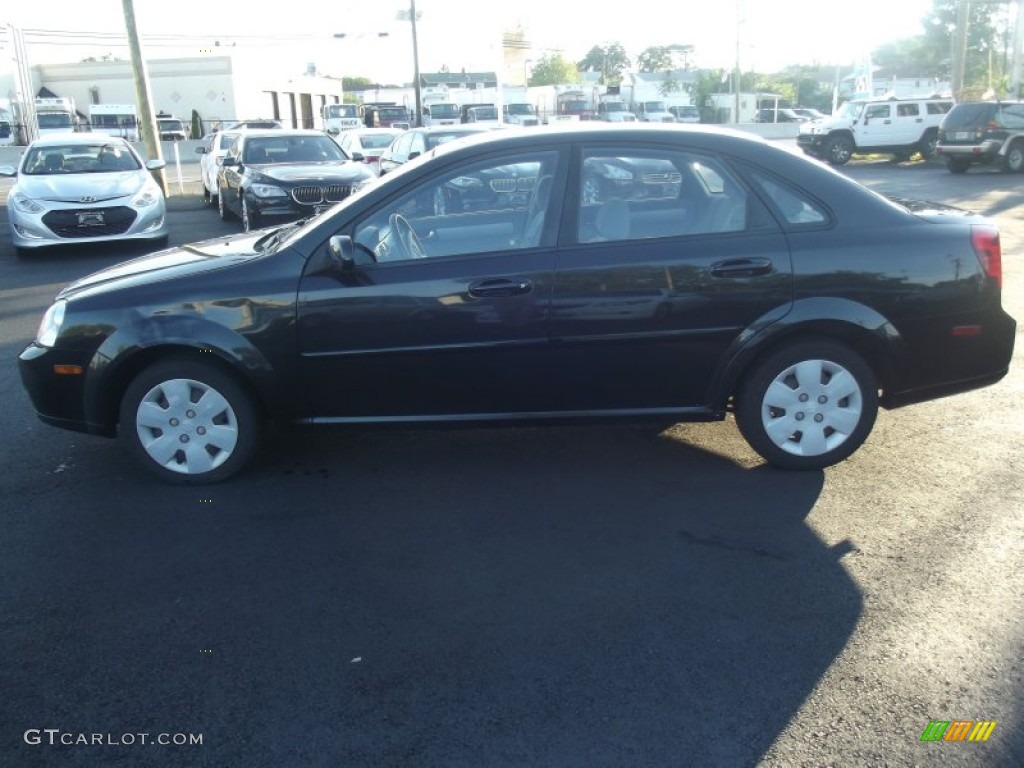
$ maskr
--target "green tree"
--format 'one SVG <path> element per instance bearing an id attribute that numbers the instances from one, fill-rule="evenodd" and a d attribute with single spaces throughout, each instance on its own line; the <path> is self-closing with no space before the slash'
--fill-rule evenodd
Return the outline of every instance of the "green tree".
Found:
<path id="1" fill-rule="evenodd" d="M 342 77 L 342 87 L 344 92 L 356 92 L 363 91 L 377 87 L 373 81 L 366 77 Z"/>
<path id="2" fill-rule="evenodd" d="M 682 84 L 679 80 L 675 78 L 671 69 L 666 69 L 664 73 L 664 77 L 659 84 L 659 91 L 663 96 L 667 97 L 682 90 Z"/>
<path id="3" fill-rule="evenodd" d="M 652 46 L 644 50 L 637 58 L 637 66 L 641 72 L 650 73 L 661 71 L 670 70 L 673 64 L 672 56 L 668 47 L 664 46 Z"/>
<path id="4" fill-rule="evenodd" d="M 578 83 L 580 79 L 579 71 L 573 63 L 567 60 L 558 53 L 543 55 L 531 70 L 527 85 L 538 86 L 571 83 Z"/>
<path id="5" fill-rule="evenodd" d="M 620 43 L 614 42 L 603 46 L 595 45 L 577 65 L 579 71 L 601 72 L 601 83 L 607 85 L 618 85 L 622 79 L 622 72 L 630 66 L 631 62 L 624 49 Z"/>

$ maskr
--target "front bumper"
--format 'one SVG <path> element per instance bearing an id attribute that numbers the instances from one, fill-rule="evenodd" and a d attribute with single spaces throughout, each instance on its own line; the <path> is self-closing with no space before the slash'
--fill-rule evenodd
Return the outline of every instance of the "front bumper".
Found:
<path id="1" fill-rule="evenodd" d="M 33 341 L 20 354 L 18 360 L 22 382 L 39 419 L 47 424 L 64 429 L 109 437 L 115 435 L 115 425 L 92 422 L 86 417 L 85 408 L 86 381 L 90 363 L 89 354 L 76 350 L 71 351 L 39 346 Z M 76 366 L 83 372 L 71 375 L 56 373 L 54 368 L 58 366 Z"/>
<path id="2" fill-rule="evenodd" d="M 53 246 L 128 240 L 154 240 L 166 238 L 170 232 L 166 216 L 166 204 L 163 198 L 152 205 L 143 207 L 133 206 L 127 197 L 88 207 L 72 203 L 47 203 L 48 209 L 38 213 L 27 213 L 9 205 L 7 211 L 12 241 L 17 248 L 30 249 Z"/>
<path id="3" fill-rule="evenodd" d="M 828 134 L 810 134 L 800 133 L 797 137 L 797 143 L 800 148 L 812 152 L 819 152 L 823 150 L 828 138 Z"/>

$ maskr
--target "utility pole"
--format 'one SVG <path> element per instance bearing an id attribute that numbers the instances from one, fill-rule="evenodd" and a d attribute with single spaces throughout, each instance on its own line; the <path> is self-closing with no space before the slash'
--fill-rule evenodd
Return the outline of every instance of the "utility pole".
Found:
<path id="1" fill-rule="evenodd" d="M 132 61 L 138 111 L 139 128 L 149 159 L 163 160 L 162 151 L 152 105 L 151 92 L 147 66 L 142 54 L 136 25 L 133 0 L 122 0 L 123 11 Z M 164 169 L 159 169 L 151 173 L 166 195 L 168 191 Z"/>
<path id="2" fill-rule="evenodd" d="M 1013 50 L 1011 60 L 1010 98 L 1015 99 L 1020 98 L 1020 85 L 1022 61 L 1021 60 L 1022 46 L 1024 46 L 1024 9 L 1021 2 L 1017 0 L 1016 5 L 1016 15 L 1013 39 Z"/>
<path id="3" fill-rule="evenodd" d="M 970 11 L 970 0 L 959 0 L 957 11 L 957 18 L 955 31 L 952 40 L 952 49 L 951 86 L 953 97 L 958 101 L 962 100 L 965 80 L 966 60 Z"/>

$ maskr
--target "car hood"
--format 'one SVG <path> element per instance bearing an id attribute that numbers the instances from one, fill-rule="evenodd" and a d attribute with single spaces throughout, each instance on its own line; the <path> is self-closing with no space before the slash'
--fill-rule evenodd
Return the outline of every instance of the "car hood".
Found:
<path id="1" fill-rule="evenodd" d="M 132 195 L 140 189 L 146 180 L 139 170 L 122 172 L 100 173 L 33 175 L 18 175 L 17 188 L 19 192 L 32 199 L 65 202 L 81 202 L 83 197 L 91 197 L 99 201 Z"/>
<path id="2" fill-rule="evenodd" d="M 75 298 L 119 289 L 130 285 L 199 274 L 258 257 L 263 254 L 256 249 L 256 243 L 268 234 L 264 231 L 249 234 L 231 235 L 159 251 L 152 254 L 118 264 L 85 276 L 63 289 L 57 298 Z"/>
<path id="3" fill-rule="evenodd" d="M 249 166 L 253 171 L 266 178 L 288 183 L 317 181 L 334 182 L 352 182 L 366 178 L 368 174 L 366 170 L 355 164 L 351 163 L 340 164 L 334 163 L 304 163 L 302 164 L 274 165 L 253 165 Z"/>

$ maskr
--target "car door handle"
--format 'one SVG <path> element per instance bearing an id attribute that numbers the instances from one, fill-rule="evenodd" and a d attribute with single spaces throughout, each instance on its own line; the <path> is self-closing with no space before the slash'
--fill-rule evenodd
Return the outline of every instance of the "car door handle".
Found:
<path id="1" fill-rule="evenodd" d="M 483 298 L 504 297 L 525 294 L 532 290 L 532 283 L 526 280 L 518 280 L 498 278 L 476 281 L 469 286 L 469 295 L 476 298 Z"/>
<path id="2" fill-rule="evenodd" d="M 773 265 L 771 260 L 767 258 L 741 258 L 722 261 L 712 264 L 710 270 L 712 276 L 729 278 L 742 277 L 750 277 L 769 274 L 773 271 Z"/>

